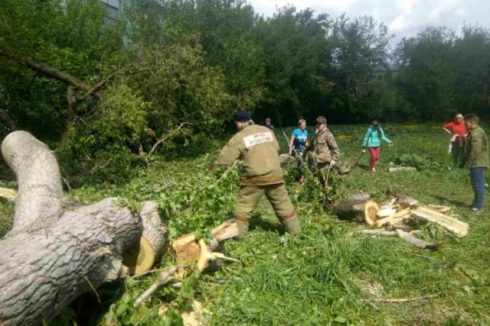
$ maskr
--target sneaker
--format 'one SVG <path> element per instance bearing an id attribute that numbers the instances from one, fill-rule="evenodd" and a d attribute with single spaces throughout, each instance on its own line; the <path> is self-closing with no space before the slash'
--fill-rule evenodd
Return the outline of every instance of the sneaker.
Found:
<path id="1" fill-rule="evenodd" d="M 376 168 L 372 168 L 371 170 L 372 172 L 376 172 Z"/>
<path id="2" fill-rule="evenodd" d="M 485 211 L 483 209 L 479 209 L 479 208 L 474 207 L 473 206 L 472 211 L 477 214 L 481 214 Z"/>

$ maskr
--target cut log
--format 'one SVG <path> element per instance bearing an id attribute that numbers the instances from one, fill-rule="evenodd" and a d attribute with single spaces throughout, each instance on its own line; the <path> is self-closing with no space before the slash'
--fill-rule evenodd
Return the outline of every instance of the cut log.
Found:
<path id="1" fill-rule="evenodd" d="M 289 154 L 280 154 L 279 157 L 279 161 L 281 165 L 283 165 L 289 162 L 289 161 L 291 157 Z"/>
<path id="2" fill-rule="evenodd" d="M 408 243 L 418 248 L 425 249 L 429 249 L 433 250 L 437 249 L 437 245 L 435 244 L 426 242 L 414 236 L 413 234 L 405 232 L 402 230 L 397 230 L 399 237 L 403 239 Z"/>
<path id="3" fill-rule="evenodd" d="M 373 201 L 358 200 L 352 199 L 345 199 L 336 202 L 333 206 L 333 210 L 338 217 L 343 220 L 356 220 L 360 222 L 364 222 L 370 225 L 374 225 L 378 219 L 376 215 L 380 209 L 377 203 Z"/>
<path id="4" fill-rule="evenodd" d="M 194 233 L 192 233 L 179 237 L 176 241 L 171 244 L 176 260 L 179 265 L 187 265 L 193 263 L 198 262 L 202 255 L 205 254 L 197 240 Z M 216 249 L 218 242 L 238 236 L 238 229 L 235 220 L 229 220 L 212 230 L 212 234 L 215 241 L 211 242 L 209 250 L 211 251 Z"/>
<path id="5" fill-rule="evenodd" d="M 375 225 L 378 219 L 377 214 L 379 212 L 380 208 L 378 204 L 376 202 L 372 201 L 368 201 L 367 203 L 366 201 L 364 208 L 364 212 L 365 220 L 368 225 Z"/>
<path id="6" fill-rule="evenodd" d="M 133 247 L 129 252 L 125 253 L 124 260 L 124 265 L 128 267 L 130 275 L 137 275 L 149 271 L 162 256 L 166 249 L 168 230 L 167 224 L 162 222 L 158 209 L 158 205 L 156 202 L 148 201 L 143 204 L 140 214 L 142 221 L 144 230 L 139 245 Z"/>
<path id="7" fill-rule="evenodd" d="M 116 280 L 129 274 L 122 262 L 124 253 L 137 244 L 143 232 L 143 224 L 141 218 L 133 213 L 126 207 L 119 207 L 114 199 L 109 198 L 90 206 L 80 207 L 73 205 L 63 196 L 60 173 L 57 162 L 50 149 L 27 132 L 17 131 L 8 135 L 2 143 L 2 152 L 7 163 L 16 174 L 19 188 L 16 204 L 13 228 L 0 242 L 0 325 L 39 325 L 52 319 L 77 297 L 86 292 L 93 291 L 103 283 Z"/>
<path id="8" fill-rule="evenodd" d="M 376 225 L 379 227 L 389 224 L 394 225 L 403 221 L 411 216 L 411 212 L 409 208 L 398 212 L 391 216 L 377 221 Z"/>
<path id="9" fill-rule="evenodd" d="M 469 226 L 468 224 L 457 219 L 441 213 L 427 207 L 422 207 L 422 206 L 411 212 L 419 218 L 423 219 L 430 222 L 436 223 L 442 226 L 448 230 L 453 232 L 456 236 L 460 237 L 464 237 L 467 235 Z"/>
<path id="10" fill-rule="evenodd" d="M 347 199 L 362 201 L 366 201 L 372 199 L 373 195 L 372 193 L 359 193 L 357 194 L 352 194 L 347 197 Z"/>
<path id="11" fill-rule="evenodd" d="M 408 172 L 417 172 L 417 169 L 413 167 L 392 167 L 390 168 L 389 169 L 390 174 L 391 173 L 403 171 Z"/>

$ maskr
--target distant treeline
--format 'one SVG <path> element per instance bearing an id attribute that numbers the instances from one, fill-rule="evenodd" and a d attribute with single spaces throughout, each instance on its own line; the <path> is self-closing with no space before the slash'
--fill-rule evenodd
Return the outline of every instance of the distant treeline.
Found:
<path id="1" fill-rule="evenodd" d="M 92 168 L 95 162 L 107 160 L 116 152 L 128 151 L 128 158 L 139 151 L 148 152 L 159 138 L 167 136 L 184 137 L 188 135 L 219 133 L 235 109 L 251 109 L 255 120 L 271 117 L 276 126 L 296 125 L 298 118 L 312 119 L 323 114 L 333 123 L 365 123 L 375 118 L 381 121 L 440 121 L 450 119 L 455 112 L 473 112 L 482 115 L 490 111 L 490 31 L 484 28 L 468 25 L 459 34 L 444 27 L 430 27 L 413 38 L 402 40 L 393 50 L 389 47 L 391 35 L 387 27 L 371 17 L 349 18 L 345 15 L 337 18 L 310 10 L 297 11 L 294 7 L 281 8 L 270 18 L 264 18 L 242 1 L 220 0 L 203 0 L 135 1 L 115 20 L 108 19 L 104 8 L 98 0 L 1 0 L 0 5 L 0 119 L 5 124 L 4 133 L 14 128 L 27 129 L 43 140 L 60 141 L 60 152 L 80 161 L 83 157 Z M 159 148 L 172 147 L 169 139 Z M 185 122 L 180 130 L 168 133 Z"/>

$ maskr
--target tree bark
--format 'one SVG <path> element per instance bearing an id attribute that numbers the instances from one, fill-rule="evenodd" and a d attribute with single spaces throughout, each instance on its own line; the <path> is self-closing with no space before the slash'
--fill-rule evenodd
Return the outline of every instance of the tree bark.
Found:
<path id="1" fill-rule="evenodd" d="M 82 294 L 96 288 L 105 282 L 117 280 L 124 272 L 122 261 L 123 253 L 138 241 L 142 232 L 142 222 L 127 209 L 115 206 L 113 199 L 107 199 L 97 204 L 63 213 L 61 218 L 45 229 L 39 228 L 9 236 L 0 242 L 0 315 L 0 325 L 38 325 L 45 321 L 51 320 L 76 298 Z"/>
<path id="2" fill-rule="evenodd" d="M 7 136 L 2 145 L 2 152 L 6 161 L 17 176 L 19 187 L 13 230 L 6 235 L 0 242 L 0 325 L 39 325 L 52 319 L 77 297 L 85 292 L 93 291 L 104 282 L 113 281 L 128 274 L 128 270 L 123 264 L 123 258 L 139 241 L 143 233 L 144 226 L 141 218 L 125 207 L 117 207 L 115 199 L 110 198 L 86 207 L 79 207 L 63 197 L 60 175 L 57 162 L 50 149 L 27 132 L 17 131 Z"/>
<path id="3" fill-rule="evenodd" d="M 24 131 L 18 131 L 9 134 L 3 141 L 1 151 L 6 162 L 16 175 L 19 187 L 16 202 L 15 213 L 13 225 L 13 231 L 16 231 L 36 222 L 46 224 L 58 219 L 62 211 L 61 206 L 63 199 L 62 183 L 59 168 L 56 159 L 47 146 L 38 140 L 29 133 Z"/>

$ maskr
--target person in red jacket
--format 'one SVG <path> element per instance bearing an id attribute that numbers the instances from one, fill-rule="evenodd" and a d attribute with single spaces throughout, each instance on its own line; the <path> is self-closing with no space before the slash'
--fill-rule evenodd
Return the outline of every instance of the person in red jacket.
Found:
<path id="1" fill-rule="evenodd" d="M 449 147 L 448 153 L 453 155 L 454 162 L 454 166 L 462 168 L 464 164 L 465 148 L 466 142 L 467 132 L 464 120 L 462 114 L 457 114 L 454 121 L 445 125 L 444 125 L 443 129 L 452 136 Z"/>

